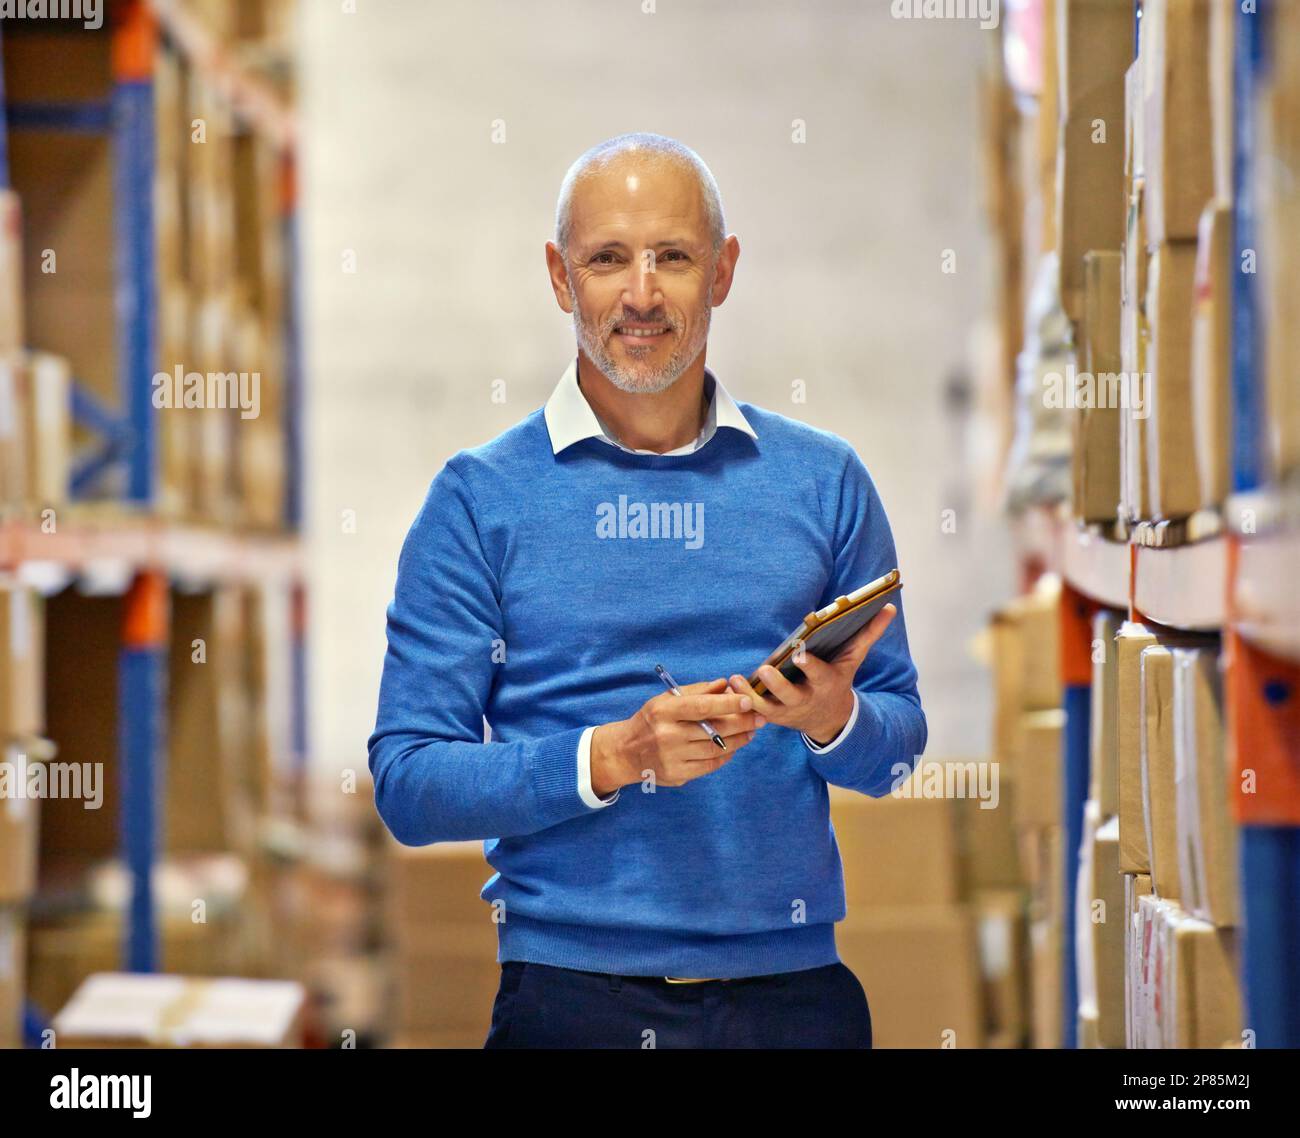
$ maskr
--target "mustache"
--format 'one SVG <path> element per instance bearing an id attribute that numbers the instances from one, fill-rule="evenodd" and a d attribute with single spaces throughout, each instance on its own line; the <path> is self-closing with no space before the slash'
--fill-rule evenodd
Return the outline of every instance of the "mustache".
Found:
<path id="1" fill-rule="evenodd" d="M 677 323 L 664 312 L 638 313 L 634 311 L 625 310 L 620 314 L 604 321 L 603 330 L 608 333 L 612 333 L 616 327 L 629 322 L 648 324 L 660 324 L 672 331 L 677 330 Z"/>

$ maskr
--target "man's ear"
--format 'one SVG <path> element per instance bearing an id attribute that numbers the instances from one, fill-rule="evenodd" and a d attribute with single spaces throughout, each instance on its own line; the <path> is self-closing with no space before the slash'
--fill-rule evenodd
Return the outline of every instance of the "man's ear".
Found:
<path id="1" fill-rule="evenodd" d="M 718 255 L 714 273 L 714 279 L 711 292 L 711 302 L 713 307 L 719 306 L 725 301 L 733 284 L 736 265 L 740 254 L 740 245 L 737 237 L 733 234 L 727 237 Z"/>
<path id="2" fill-rule="evenodd" d="M 572 314 L 574 310 L 574 300 L 569 282 L 569 278 L 563 257 L 553 242 L 547 241 L 545 248 L 545 253 L 548 273 L 558 305 L 565 313 Z"/>

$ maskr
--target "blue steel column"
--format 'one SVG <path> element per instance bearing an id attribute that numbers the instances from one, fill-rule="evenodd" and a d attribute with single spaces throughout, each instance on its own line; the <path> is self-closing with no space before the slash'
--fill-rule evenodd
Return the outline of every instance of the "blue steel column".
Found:
<path id="1" fill-rule="evenodd" d="M 165 768 L 165 710 L 168 652 L 168 582 L 162 573 L 148 569 L 136 575 L 125 599 L 122 649 L 119 664 L 119 754 L 121 770 L 121 848 L 131 881 L 124 966 L 127 971 L 156 971 L 159 963 L 158 938 L 153 902 L 152 873 L 164 822 L 162 809 Z"/>
<path id="2" fill-rule="evenodd" d="M 118 379 L 121 411 L 131 430 L 131 445 L 127 456 L 126 499 L 148 506 L 155 499 L 157 460 L 157 418 L 152 403 L 152 376 L 155 370 L 156 317 L 155 246 L 153 207 L 155 144 L 152 53 L 156 38 L 150 16 L 136 3 L 127 8 L 121 27 L 115 30 L 115 49 L 112 118 Z"/>

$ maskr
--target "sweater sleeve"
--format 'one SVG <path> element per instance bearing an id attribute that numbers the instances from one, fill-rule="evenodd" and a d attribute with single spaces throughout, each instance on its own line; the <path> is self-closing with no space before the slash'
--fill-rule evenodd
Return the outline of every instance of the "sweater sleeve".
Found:
<path id="1" fill-rule="evenodd" d="M 387 642 L 375 728 L 368 745 L 377 810 L 394 837 L 404 845 L 525 835 L 591 811 L 578 790 L 578 748 L 585 726 L 516 742 L 484 742 L 484 717 L 504 636 L 497 580 L 480 544 L 471 489 L 451 466 L 444 466 L 433 482 L 401 549 L 394 595 L 387 611 Z"/>
<path id="2" fill-rule="evenodd" d="M 929 731 L 918 691 L 918 674 L 910 656 L 905 621 L 906 573 L 903 587 L 891 598 L 898 610 L 884 635 L 873 646 L 857 673 L 854 685 L 859 704 L 856 720 L 834 747 L 819 752 L 809 746 L 811 765 L 827 782 L 876 797 L 887 795 L 901 773 L 911 772 L 925 747 Z M 823 606 L 898 566 L 892 531 L 871 477 L 856 453 L 850 452 L 841 487 L 835 531 L 833 576 Z"/>

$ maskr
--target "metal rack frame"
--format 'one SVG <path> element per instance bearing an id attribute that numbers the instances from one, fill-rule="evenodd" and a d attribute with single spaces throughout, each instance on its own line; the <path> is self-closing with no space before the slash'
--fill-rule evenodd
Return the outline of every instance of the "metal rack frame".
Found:
<path id="1" fill-rule="evenodd" d="M 109 25 L 95 33 L 110 36 L 112 87 L 108 100 L 83 103 L 12 103 L 6 98 L 0 61 L 0 95 L 6 113 L 0 117 L 0 185 L 10 186 L 7 130 L 75 131 L 106 136 L 111 147 L 113 168 L 113 231 L 119 413 L 104 405 L 86 386 L 73 382 L 72 405 L 74 419 L 100 437 L 99 447 L 74 467 L 70 489 L 79 497 L 115 468 L 124 471 L 124 501 L 146 511 L 157 499 L 159 447 L 152 393 L 158 318 L 153 197 L 155 153 L 153 73 L 159 50 L 179 50 L 244 116 L 273 135 L 290 175 L 293 167 L 291 123 L 258 83 L 231 65 L 214 42 L 177 6 L 158 0 L 122 0 L 111 9 Z M 86 535 L 84 543 L 105 545 L 131 561 L 134 575 L 125 597 L 118 696 L 121 779 L 120 849 L 132 880 L 122 961 L 128 971 L 153 971 L 159 967 L 158 931 L 152 881 L 164 821 L 162 795 L 165 769 L 169 576 L 177 559 L 167 556 L 165 532 L 151 545 L 109 533 Z M 306 599 L 299 560 L 290 540 L 253 542 L 238 536 L 177 529 L 168 549 L 192 536 L 209 547 L 201 570 L 215 578 L 247 578 L 244 555 L 270 546 L 269 560 L 254 556 L 252 565 L 269 565 L 286 580 L 297 616 L 291 650 L 293 769 L 301 770 L 307 752 L 305 630 Z M 285 250 L 286 452 L 285 525 L 296 532 L 302 519 L 302 460 L 301 409 L 304 381 L 301 361 L 296 200 L 291 188 L 282 198 Z M 40 1009 L 26 1008 L 28 1037 L 38 1035 L 44 1025 Z M 4 545 L 9 564 L 22 561 L 22 533 Z M 73 553 L 67 567 L 73 575 L 82 563 Z"/>

